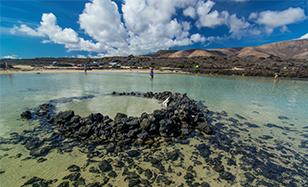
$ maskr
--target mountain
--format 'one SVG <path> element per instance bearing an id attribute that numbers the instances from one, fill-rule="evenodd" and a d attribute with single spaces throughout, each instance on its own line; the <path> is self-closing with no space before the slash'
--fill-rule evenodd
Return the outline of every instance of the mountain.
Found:
<path id="1" fill-rule="evenodd" d="M 159 51 L 153 55 L 156 57 L 167 58 L 200 57 L 210 57 L 214 56 L 229 57 L 237 57 L 244 58 L 248 57 L 263 58 L 267 58 L 273 56 L 279 57 L 283 59 L 308 59 L 308 39 L 304 39 L 302 40 L 298 40 L 286 41 L 268 44 L 253 47 L 233 48 L 229 48 L 207 49 L 208 50 L 202 49 L 178 50 L 167 50 Z"/>

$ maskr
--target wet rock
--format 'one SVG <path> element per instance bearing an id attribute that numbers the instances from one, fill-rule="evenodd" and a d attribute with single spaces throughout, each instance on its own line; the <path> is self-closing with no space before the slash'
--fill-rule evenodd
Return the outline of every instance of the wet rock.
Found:
<path id="1" fill-rule="evenodd" d="M 69 170 L 71 172 L 80 172 L 80 167 L 76 165 L 72 165 L 68 167 L 67 170 Z"/>
<path id="2" fill-rule="evenodd" d="M 158 183 L 162 183 L 166 185 L 166 186 L 170 186 L 172 183 L 173 182 L 169 179 L 168 178 L 167 176 L 163 175 L 158 175 L 156 179 L 157 184 Z"/>
<path id="3" fill-rule="evenodd" d="M 102 172 L 107 172 L 112 170 L 112 167 L 109 161 L 104 160 L 100 162 L 99 167 Z"/>
<path id="4" fill-rule="evenodd" d="M 55 117 L 55 121 L 58 122 L 63 122 L 68 121 L 74 116 L 74 112 L 72 111 L 62 111 L 58 113 Z"/>
<path id="5" fill-rule="evenodd" d="M 264 126 L 267 126 L 269 128 L 274 128 L 283 129 L 283 127 L 270 123 L 268 123 Z"/>
<path id="6" fill-rule="evenodd" d="M 114 119 L 116 123 L 123 121 L 122 120 L 127 118 L 127 115 L 122 113 L 117 113 Z"/>
<path id="7" fill-rule="evenodd" d="M 210 135 L 214 132 L 213 131 L 210 125 L 206 122 L 201 122 L 203 123 L 198 123 L 197 128 L 198 129 L 206 134 Z"/>
<path id="8" fill-rule="evenodd" d="M 229 172 L 227 171 L 223 171 L 225 172 L 222 172 L 219 174 L 220 178 L 221 178 L 228 181 L 234 181 L 235 180 L 235 176 Z"/>
<path id="9" fill-rule="evenodd" d="M 93 182 L 95 183 L 90 183 L 85 186 L 87 187 L 102 187 L 103 185 L 102 184 L 98 182 Z"/>
<path id="10" fill-rule="evenodd" d="M 5 170 L 0 168 L 0 175 L 5 173 Z"/>
<path id="11" fill-rule="evenodd" d="M 34 149 L 30 151 L 30 155 L 32 155 L 34 157 L 43 157 L 47 155 L 52 148 L 49 146 L 44 146 L 44 147 L 36 149 Z"/>
<path id="12" fill-rule="evenodd" d="M 64 181 L 57 186 L 58 187 L 69 187 L 70 186 L 68 181 Z"/>
<path id="13" fill-rule="evenodd" d="M 236 161 L 234 159 L 228 158 L 227 163 L 227 165 L 232 166 L 236 166 Z"/>
<path id="14" fill-rule="evenodd" d="M 73 182 L 73 186 L 78 186 L 76 187 L 81 186 L 82 186 L 86 184 L 85 179 L 81 177 L 76 180 L 78 181 Z"/>
<path id="15" fill-rule="evenodd" d="M 47 159 L 45 158 L 40 158 L 36 161 L 39 163 L 45 162 Z"/>
<path id="16" fill-rule="evenodd" d="M 278 116 L 278 119 L 283 120 L 287 120 L 290 119 L 286 116 Z"/>
<path id="17" fill-rule="evenodd" d="M 102 180 L 102 185 L 104 185 L 108 183 L 110 179 L 109 177 L 104 176 Z"/>
<path id="18" fill-rule="evenodd" d="M 148 178 L 146 179 L 151 179 L 153 175 L 151 170 L 150 169 L 146 169 L 144 172 L 144 175 Z"/>
<path id="19" fill-rule="evenodd" d="M 117 173 L 114 171 L 112 171 L 107 175 L 112 178 L 116 178 L 117 177 Z"/>
<path id="20" fill-rule="evenodd" d="M 186 181 L 186 182 L 190 181 L 190 182 L 194 180 L 194 176 L 191 172 L 187 172 L 184 177 L 184 178 Z"/>
<path id="21" fill-rule="evenodd" d="M 253 182 L 256 177 L 250 173 L 249 172 L 245 172 L 244 174 L 248 182 L 251 182 L 249 183 Z"/>
<path id="22" fill-rule="evenodd" d="M 210 153 L 211 155 L 211 152 L 209 148 L 206 144 L 198 144 L 200 145 L 196 145 L 198 146 L 196 147 L 202 157 L 206 158 L 209 157 Z"/>
<path id="23" fill-rule="evenodd" d="M 28 110 L 21 113 L 21 118 L 28 119 L 28 120 L 32 118 L 32 114 L 31 111 Z"/>
<path id="24" fill-rule="evenodd" d="M 220 172 L 224 171 L 224 166 L 220 164 L 218 164 L 213 167 L 213 168 L 216 172 Z"/>
<path id="25" fill-rule="evenodd" d="M 71 181 L 77 181 L 81 175 L 79 172 L 76 172 L 72 173 L 64 177 L 63 178 L 63 179 L 67 179 Z"/>
<path id="26" fill-rule="evenodd" d="M 23 186 L 31 185 L 37 187 L 46 187 L 53 183 L 53 181 L 51 180 L 46 180 L 35 176 L 31 178 L 22 185 Z"/>
<path id="27" fill-rule="evenodd" d="M 116 167 L 117 167 L 121 168 L 125 166 L 125 163 L 119 160 L 117 160 L 114 165 Z"/>
<path id="28" fill-rule="evenodd" d="M 144 120 L 143 118 L 140 124 L 140 127 L 145 130 L 148 130 L 151 124 L 149 119 L 148 118 L 144 118 Z"/>
<path id="29" fill-rule="evenodd" d="M 241 120 L 246 120 L 246 118 L 238 114 L 235 114 L 236 117 Z"/>
<path id="30" fill-rule="evenodd" d="M 141 152 L 140 154 L 140 151 L 136 150 L 129 150 L 128 152 L 127 150 L 127 155 L 131 157 L 136 157 L 140 156 Z"/>
<path id="31" fill-rule="evenodd" d="M 259 128 L 260 126 L 256 124 L 248 122 L 243 123 L 248 126 L 250 128 Z"/>
<path id="32" fill-rule="evenodd" d="M 167 152 L 166 154 L 167 160 L 172 160 L 173 161 L 177 160 L 180 156 L 180 154 L 179 150 L 173 150 L 175 151 Z"/>
<path id="33" fill-rule="evenodd" d="M 97 168 L 93 166 L 92 165 L 89 169 L 89 172 L 94 173 L 100 173 L 100 170 Z"/>
<path id="34" fill-rule="evenodd" d="M 24 146 L 25 144 L 26 149 L 31 150 L 35 149 L 41 146 L 42 144 L 43 146 L 43 141 L 42 141 L 37 137 L 30 137 L 26 138 L 25 142 Z"/>
<path id="35" fill-rule="evenodd" d="M 263 135 L 258 137 L 261 139 L 266 140 L 273 139 L 273 137 L 269 135 Z"/>
<path id="36" fill-rule="evenodd" d="M 203 187 L 210 187 L 209 183 L 205 182 L 203 182 L 198 186 Z"/>
<path id="37" fill-rule="evenodd" d="M 128 184 L 129 187 L 134 187 L 141 183 L 141 180 L 138 178 L 131 178 L 133 179 L 129 179 Z"/>
<path id="38" fill-rule="evenodd" d="M 109 143 L 106 148 L 107 152 L 112 153 L 114 152 L 116 147 L 114 143 Z"/>

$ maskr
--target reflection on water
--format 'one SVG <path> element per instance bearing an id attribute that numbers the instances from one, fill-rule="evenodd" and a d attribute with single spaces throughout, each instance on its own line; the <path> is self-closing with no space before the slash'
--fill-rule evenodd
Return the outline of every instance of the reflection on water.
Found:
<path id="1" fill-rule="evenodd" d="M 262 128 L 249 129 L 253 138 L 266 135 L 274 137 L 270 142 L 274 145 L 285 142 L 300 153 L 305 154 L 305 149 L 299 149 L 299 143 L 305 139 L 299 132 L 303 131 L 303 127 L 308 126 L 308 82 L 295 80 L 280 80 L 275 82 L 270 78 L 230 77 L 221 76 L 217 77 L 166 74 L 156 75 L 154 80 L 150 80 L 147 74 L 131 73 L 94 73 L 88 72 L 87 74 L 81 73 L 57 74 L 26 74 L 0 75 L 0 136 L 6 136 L 11 132 L 31 128 L 36 125 L 19 120 L 19 114 L 27 108 L 36 106 L 49 100 L 63 97 L 80 96 L 92 94 L 96 98 L 60 105 L 58 110 L 74 109 L 77 114 L 84 116 L 92 112 L 99 112 L 112 117 L 118 112 L 126 113 L 133 116 L 139 116 L 143 111 L 150 112 L 162 106 L 154 100 L 131 97 L 114 97 L 103 95 L 115 91 L 138 91 L 142 92 L 151 91 L 157 92 L 167 90 L 175 92 L 187 93 L 191 97 L 197 100 L 204 101 L 211 111 L 225 111 L 231 116 L 238 114 L 251 123 L 257 124 Z M 49 156 L 48 161 L 42 163 L 38 170 L 36 161 L 31 160 L 18 162 L 4 155 L 9 154 L 10 156 L 22 153 L 25 159 L 29 153 L 23 148 L 17 146 L 8 151 L 3 151 L 3 147 L 0 147 L 0 168 L 8 168 L 5 175 L 0 175 L 0 180 L 9 186 L 13 184 L 16 176 L 20 178 L 24 176 L 28 177 L 41 173 L 43 177 L 58 178 L 62 176 L 67 166 L 73 163 L 85 162 L 85 158 L 76 151 L 57 157 L 55 152 Z M 269 123 L 275 124 L 285 129 L 270 128 L 265 125 Z M 191 153 L 189 146 L 182 145 L 189 156 Z M 190 163 L 190 158 L 186 156 L 184 164 Z M 20 180 L 15 183 L 21 185 L 24 180 Z M 208 174 L 209 180 L 212 180 L 212 174 Z M 42 170 L 51 171 L 45 174 Z M 288 118 L 279 118 L 280 115 Z M 60 158 L 61 162 L 56 162 Z"/>

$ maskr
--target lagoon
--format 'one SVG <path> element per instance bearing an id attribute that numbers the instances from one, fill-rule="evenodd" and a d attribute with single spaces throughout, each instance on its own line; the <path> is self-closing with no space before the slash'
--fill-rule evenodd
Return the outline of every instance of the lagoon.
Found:
<path id="1" fill-rule="evenodd" d="M 249 129 L 252 139 L 267 135 L 274 137 L 274 141 L 269 141 L 269 144 L 275 144 L 279 141 L 286 143 L 294 150 L 301 155 L 305 155 L 308 149 L 300 145 L 306 140 L 308 121 L 308 80 L 294 80 L 282 79 L 274 82 L 271 78 L 253 77 L 223 76 L 203 76 L 180 74 L 157 74 L 154 80 L 149 79 L 148 74 L 138 73 L 109 73 L 90 72 L 86 73 L 44 73 L 40 74 L 20 73 L 9 75 L 0 75 L 0 137 L 6 137 L 12 132 L 33 128 L 36 124 L 26 122 L 20 119 L 20 113 L 28 108 L 32 108 L 50 100 L 59 98 L 77 96 L 94 95 L 93 99 L 80 101 L 76 100 L 70 103 L 60 105 L 57 110 L 71 109 L 84 116 L 92 112 L 101 112 L 112 117 L 119 111 L 134 116 L 140 116 L 143 111 L 150 112 L 162 106 L 155 100 L 129 97 L 119 98 L 107 95 L 114 91 L 123 92 L 137 91 L 142 92 L 150 91 L 155 92 L 168 91 L 184 93 L 195 100 L 202 101 L 210 110 L 220 112 L 225 111 L 230 116 L 241 118 L 262 127 Z M 8 151 L 1 147 L 0 154 L 0 168 L 7 171 L 0 176 L 0 182 L 9 186 L 21 185 L 24 181 L 23 176 L 30 176 L 41 173 L 43 177 L 61 178 L 67 164 L 83 162 L 85 158 L 76 149 L 72 154 L 73 159 L 52 152 L 47 161 L 42 163 L 42 167 L 37 167 L 34 161 L 17 161 L 20 166 L 16 166 L 17 162 L 13 158 L 3 157 L 6 153 L 13 155 L 20 151 L 26 156 L 27 152 L 20 146 L 13 147 Z M 272 128 L 267 124 L 274 124 L 291 131 Z M 215 184 L 215 180 L 209 179 L 210 184 Z M 18 167 L 23 168 L 14 173 Z M 51 172 L 41 172 L 47 169 Z M 18 181 L 12 181 L 16 177 Z M 189 152 L 189 148 L 184 150 Z M 57 160 L 61 157 L 61 162 Z"/>

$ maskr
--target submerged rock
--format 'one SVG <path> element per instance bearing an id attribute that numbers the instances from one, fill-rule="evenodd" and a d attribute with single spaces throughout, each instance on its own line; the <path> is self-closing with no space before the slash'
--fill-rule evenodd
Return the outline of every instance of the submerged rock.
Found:
<path id="1" fill-rule="evenodd" d="M 80 167 L 76 165 L 72 165 L 67 168 L 70 172 L 79 172 L 80 171 Z"/>
<path id="2" fill-rule="evenodd" d="M 109 161 L 105 160 L 104 160 L 100 162 L 99 167 L 102 172 L 107 172 L 112 170 L 112 167 Z"/>
<path id="3" fill-rule="evenodd" d="M 53 183 L 53 181 L 51 180 L 46 180 L 35 176 L 31 178 L 25 182 L 22 186 L 32 185 L 33 186 L 46 187 Z"/>
<path id="4" fill-rule="evenodd" d="M 127 152 L 127 155 L 131 157 L 138 157 L 140 154 L 140 152 L 136 150 L 131 150 Z"/>

